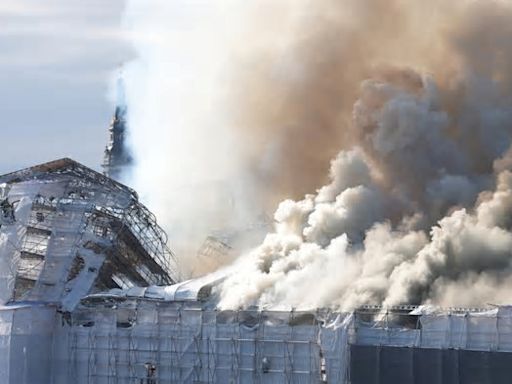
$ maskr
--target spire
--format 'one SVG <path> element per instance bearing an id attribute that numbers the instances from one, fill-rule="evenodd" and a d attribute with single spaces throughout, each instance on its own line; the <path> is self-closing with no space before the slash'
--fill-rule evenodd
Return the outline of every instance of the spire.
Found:
<path id="1" fill-rule="evenodd" d="M 119 180 L 124 170 L 132 164 L 132 158 L 130 153 L 126 146 L 126 122 L 127 108 L 124 95 L 124 85 L 121 71 L 117 80 L 116 95 L 116 105 L 113 118 L 109 128 L 109 141 L 105 149 L 103 166 L 105 175 L 114 179 Z"/>

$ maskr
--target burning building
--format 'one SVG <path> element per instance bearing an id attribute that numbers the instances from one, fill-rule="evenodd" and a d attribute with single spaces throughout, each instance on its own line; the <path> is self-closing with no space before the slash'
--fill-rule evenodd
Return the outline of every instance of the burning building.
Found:
<path id="1" fill-rule="evenodd" d="M 507 383 L 512 359 L 512 312 L 509 307 L 443 310 L 430 307 L 399 306 L 390 308 L 363 306 L 354 311 L 318 309 L 308 311 L 253 308 L 223 310 L 219 308 L 220 286 L 232 272 L 226 269 L 193 280 L 181 281 L 172 252 L 167 248 L 166 237 L 153 216 L 139 201 L 134 191 L 69 159 L 63 159 L 0 176 L 2 205 L 0 235 L 1 288 L 0 327 L 0 370 L 5 383 L 257 383 Z"/>
<path id="2" fill-rule="evenodd" d="M 512 312 L 509 306 L 512 275 L 512 80 L 510 76 L 512 7 L 501 2 L 438 2 L 434 13 L 430 4 L 384 0 L 327 2 L 312 8 L 310 2 L 295 0 L 275 12 L 256 12 L 264 18 L 255 34 L 241 39 L 255 57 L 238 63 L 234 106 L 217 109 L 217 83 L 208 81 L 215 67 L 209 38 L 220 35 L 213 25 L 224 26 L 241 15 L 227 18 L 214 1 L 209 9 L 217 22 L 203 23 L 207 8 L 186 1 L 164 2 L 151 6 L 142 0 L 130 2 L 136 31 L 162 38 L 136 41 L 140 61 L 129 71 L 131 130 L 137 162 L 134 180 L 141 192 L 155 195 L 161 215 L 175 239 L 183 228 L 222 224 L 199 250 L 193 270 L 203 276 L 183 282 L 162 230 L 132 190 L 113 180 L 128 160 L 124 151 L 125 107 L 117 109 L 106 154 L 105 177 L 66 158 L 0 177 L 0 301 L 0 374 L 8 383 L 344 383 L 348 384 L 443 383 L 509 383 L 512 363 Z M 242 254 L 230 242 L 247 223 L 243 208 L 272 205 L 283 198 L 274 216 L 274 225 L 257 248 Z M 242 204 L 211 190 L 232 190 L 239 185 Z M 228 108 L 235 119 L 216 119 Z M 221 216 L 216 204 L 223 200 L 228 207 Z M 323 172 L 332 158 L 328 181 Z M 170 21 L 179 14 L 181 29 Z M 234 137 L 224 126 L 237 126 Z M 228 180 L 218 188 L 211 187 L 219 180 Z M 147 11 L 138 12 L 137 2 Z"/>

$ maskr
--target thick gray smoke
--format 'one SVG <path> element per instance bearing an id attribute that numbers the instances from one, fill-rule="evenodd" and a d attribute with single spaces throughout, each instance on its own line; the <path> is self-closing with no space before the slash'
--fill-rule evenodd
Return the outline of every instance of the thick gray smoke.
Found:
<path id="1" fill-rule="evenodd" d="M 479 147 L 466 144 L 476 132 L 449 126 L 457 117 L 444 110 L 438 87 L 431 77 L 422 76 L 409 70 L 396 69 L 364 82 L 353 112 L 353 127 L 360 131 L 360 142 L 352 150 L 340 152 L 331 164 L 331 183 L 300 201 L 285 200 L 275 213 L 276 231 L 266 237 L 264 243 L 238 262 L 237 271 L 223 286 L 221 307 L 238 307 L 256 303 L 262 306 L 306 307 L 331 306 L 347 309 L 363 304 L 435 303 L 440 304 L 474 305 L 506 300 L 512 283 L 512 176 L 509 155 L 504 155 L 500 145 L 495 149 L 496 163 L 486 172 L 471 172 L 471 162 L 479 162 L 472 155 L 473 151 L 484 152 L 486 143 L 482 140 Z M 501 118 L 511 112 L 504 110 L 483 111 L 482 124 L 494 124 L 500 135 L 510 142 L 510 123 Z M 471 295 L 465 294 L 468 287 L 472 287 Z"/>
<path id="2" fill-rule="evenodd" d="M 311 88 L 313 106 L 324 97 L 330 98 L 325 108 L 339 101 L 339 115 L 333 114 L 333 126 L 340 131 L 342 150 L 331 163 L 330 183 L 299 201 L 285 200 L 275 213 L 276 229 L 262 244 L 237 262 L 237 273 L 226 281 L 221 293 L 221 307 L 234 308 L 255 304 L 265 307 L 314 307 L 325 306 L 348 309 L 364 304 L 431 303 L 445 305 L 478 305 L 508 301 L 512 280 L 512 165 L 510 148 L 512 129 L 512 92 L 510 68 L 512 64 L 512 9 L 509 2 L 454 2 L 448 5 L 437 3 L 429 13 L 418 3 L 367 1 L 355 12 L 359 18 L 348 23 L 355 33 L 341 41 L 355 39 L 367 57 L 359 57 L 360 52 L 335 60 L 338 76 L 350 76 L 341 82 L 345 86 L 373 65 L 368 78 L 361 81 L 359 87 L 325 93 L 327 88 Z M 356 92 L 349 122 L 344 119 L 345 97 Z M 333 55 L 309 56 L 324 48 L 312 48 L 305 59 L 332 63 Z M 376 12 L 387 11 L 396 16 L 394 25 L 388 25 L 385 17 L 375 21 Z M 306 72 L 306 78 L 326 75 L 325 81 L 339 79 L 328 71 Z M 398 43 L 405 50 L 412 49 L 418 55 L 411 60 L 395 50 Z M 426 17 L 416 31 L 407 25 L 422 14 Z M 431 43 L 430 58 L 422 45 L 426 41 Z M 397 41 L 388 41 L 386 35 L 391 29 Z M 362 67 L 353 69 L 352 58 Z M 387 49 L 394 53 L 390 56 L 380 52 Z M 292 151 L 297 142 L 290 136 Z M 428 39 L 420 36 L 428 30 Z M 377 22 L 370 29 L 369 20 Z M 411 49 L 417 37 L 417 46 Z"/>
<path id="3" fill-rule="evenodd" d="M 505 301 L 512 283 L 512 152 L 510 148 L 512 132 L 512 8 L 510 1 L 456 1 L 346 0 L 212 1 L 204 2 L 131 0 L 126 17 L 135 35 L 139 57 L 126 71 L 132 140 L 138 165 L 135 184 L 163 220 L 173 240 L 185 239 L 182 249 L 193 248 L 212 228 L 242 225 L 284 198 L 275 214 L 275 232 L 268 234 L 262 244 L 235 261 L 236 273 L 226 281 L 221 291 L 221 307 L 234 308 L 255 304 L 263 306 L 351 308 L 361 304 L 433 303 L 447 305 L 474 305 Z M 180 260 L 193 266 L 194 260 L 187 255 Z"/>

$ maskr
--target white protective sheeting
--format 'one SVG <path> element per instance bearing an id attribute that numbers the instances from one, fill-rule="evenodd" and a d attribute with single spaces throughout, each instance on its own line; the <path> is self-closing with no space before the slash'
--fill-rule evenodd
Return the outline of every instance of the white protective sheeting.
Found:
<path id="1" fill-rule="evenodd" d="M 229 273 L 225 270 L 218 271 L 199 278 L 185 281 L 168 286 L 133 287 L 128 289 L 113 289 L 105 293 L 94 294 L 87 296 L 89 298 L 114 297 L 142 298 L 155 299 L 165 301 L 196 301 L 208 298 L 213 287 L 221 282 Z"/>
<path id="2" fill-rule="evenodd" d="M 54 383 L 111 383 L 114 377 L 117 383 L 145 383 L 152 377 L 159 383 L 300 383 L 324 382 L 341 383 L 345 382 L 347 368 L 349 330 L 352 323 L 351 316 L 340 314 L 333 317 L 314 313 L 300 312 L 219 311 L 204 308 L 199 302 L 121 299 L 116 305 L 112 303 L 113 296 L 105 297 L 106 307 L 96 303 L 94 307 L 77 309 L 72 315 L 71 324 L 64 322 L 59 326 L 57 338 L 59 342 L 55 352 L 60 363 L 54 370 Z M 147 366 L 155 366 L 154 376 L 149 376 Z"/>
<path id="3" fill-rule="evenodd" d="M 326 311 L 306 312 L 284 311 L 218 311 L 207 302 L 195 301 L 169 301 L 111 294 L 93 297 L 71 313 L 62 313 L 55 316 L 55 309 L 43 304 L 31 304 L 6 307 L 0 311 L 0 343 L 1 349 L 0 372 L 9 377 L 8 383 L 136 383 L 311 383 L 347 383 L 350 363 L 349 345 L 415 347 L 429 350 L 436 349 L 491 351 L 511 351 L 512 311 L 510 307 L 501 307 L 488 311 L 436 311 L 413 315 L 402 313 L 403 318 L 394 313 L 387 319 L 378 314 L 373 322 L 357 320 L 358 314 L 345 314 Z M 35 381 L 35 377 L 52 380 Z"/>
<path id="4" fill-rule="evenodd" d="M 53 332 L 56 321 L 56 308 L 43 304 L 37 304 L 33 303 L 29 305 L 15 305 L 0 307 L 0 372 L 1 382 L 7 384 L 20 384 L 51 383 L 52 364 Z"/>
<path id="5" fill-rule="evenodd" d="M 421 316 L 422 336 L 422 342 L 420 346 L 432 348 L 448 348 L 491 351 L 512 351 L 511 337 L 512 313 L 509 307 L 500 307 L 495 309 L 481 312 L 455 313 L 434 314 Z"/>
<path id="6" fill-rule="evenodd" d="M 30 198 L 25 196 L 18 201 L 14 213 L 15 221 L 11 223 L 6 223 L 2 224 L 2 230 L 0 233 L 0 304 L 4 304 L 12 298 L 13 294 L 16 271 L 20 256 L 19 251 L 23 237 L 26 231 L 26 225 L 30 212 L 32 202 Z M 16 197 L 15 190 L 14 191 L 14 197 Z"/>
<path id="7" fill-rule="evenodd" d="M 386 315 L 382 315 L 381 321 L 369 322 L 358 322 L 356 326 L 356 343 L 360 345 L 378 345 L 412 347 L 444 349 L 464 349 L 478 351 L 503 351 L 512 352 L 512 307 L 502 306 L 486 310 L 467 309 L 445 310 L 432 307 L 421 307 L 407 314 L 394 315 L 394 322 L 384 321 Z M 405 322 L 409 326 L 404 326 Z"/>

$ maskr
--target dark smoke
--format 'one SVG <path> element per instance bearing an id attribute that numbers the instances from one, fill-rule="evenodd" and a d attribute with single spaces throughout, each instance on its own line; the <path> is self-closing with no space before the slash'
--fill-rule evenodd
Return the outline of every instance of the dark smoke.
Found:
<path id="1" fill-rule="evenodd" d="M 362 304 L 436 303 L 443 304 L 482 304 L 505 299 L 512 273 L 512 234 L 510 230 L 510 161 L 507 154 L 512 132 L 512 44 L 512 8 L 510 2 L 438 2 L 370 1 L 303 3 L 312 11 L 299 16 L 286 48 L 267 52 L 246 69 L 240 79 L 238 127 L 246 128 L 256 176 L 267 182 L 269 199 L 302 195 L 322 183 L 325 166 L 338 150 L 343 150 L 331 164 L 330 184 L 301 201 L 284 201 L 276 213 L 277 231 L 268 235 L 264 243 L 238 263 L 241 272 L 226 282 L 222 305 L 229 308 L 256 303 L 265 306 L 334 306 L 347 308 Z M 462 294 L 469 285 L 475 287 L 469 298 L 463 299 Z M 261 167 L 261 159 L 271 155 L 271 166 Z"/>

